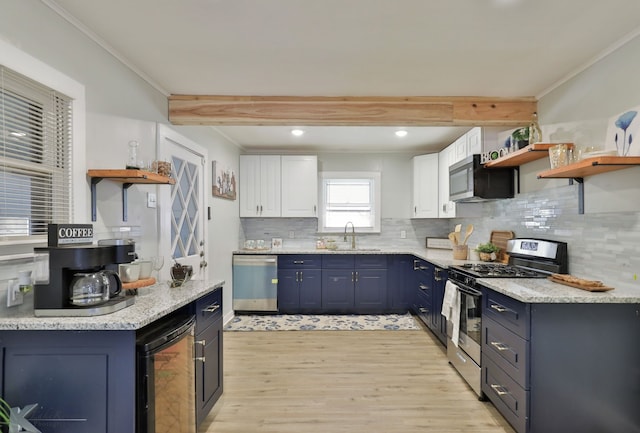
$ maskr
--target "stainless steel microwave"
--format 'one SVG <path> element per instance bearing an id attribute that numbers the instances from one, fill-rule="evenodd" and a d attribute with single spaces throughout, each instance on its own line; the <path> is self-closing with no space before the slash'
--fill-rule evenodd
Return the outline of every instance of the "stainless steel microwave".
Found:
<path id="1" fill-rule="evenodd" d="M 497 199 L 514 198 L 514 168 L 501 168 L 491 169 L 485 168 L 481 162 L 481 156 L 478 154 L 474 154 L 450 166 L 449 171 L 449 194 L 450 200 L 460 202 L 473 202 Z"/>

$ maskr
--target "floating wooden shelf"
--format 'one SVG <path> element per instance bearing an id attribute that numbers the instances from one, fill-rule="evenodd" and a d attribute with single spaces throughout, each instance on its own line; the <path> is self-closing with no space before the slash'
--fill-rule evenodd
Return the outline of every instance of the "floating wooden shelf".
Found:
<path id="1" fill-rule="evenodd" d="M 92 178 L 107 179 L 123 183 L 140 184 L 175 184 L 175 179 L 166 176 L 162 176 L 158 174 L 142 170 L 132 169 L 92 169 L 87 172 L 88 176 Z"/>
<path id="2" fill-rule="evenodd" d="M 122 183 L 123 221 L 127 221 L 127 189 L 134 184 L 175 184 L 175 179 L 147 171 L 134 169 L 93 169 L 87 171 L 87 175 L 91 178 L 91 203 L 92 221 L 96 221 L 97 217 L 97 184 L 104 179 Z"/>
<path id="3" fill-rule="evenodd" d="M 537 175 L 538 178 L 566 178 L 581 179 L 588 176 L 619 170 L 640 165 L 640 157 L 601 156 L 599 157 L 587 158 L 572 164 L 544 171 Z"/>
<path id="4" fill-rule="evenodd" d="M 533 143 L 515 152 L 503 156 L 495 160 L 490 161 L 485 164 L 485 167 L 490 168 L 497 168 L 518 167 L 523 164 L 547 157 L 548 157 L 548 149 L 560 143 Z M 573 149 L 574 144 L 572 143 L 566 143 Z"/>

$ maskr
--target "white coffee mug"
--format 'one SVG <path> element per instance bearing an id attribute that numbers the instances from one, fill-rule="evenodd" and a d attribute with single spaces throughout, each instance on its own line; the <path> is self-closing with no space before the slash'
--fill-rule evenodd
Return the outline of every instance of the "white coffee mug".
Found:
<path id="1" fill-rule="evenodd" d="M 146 279 L 151 277 L 152 269 L 152 264 L 150 260 L 141 260 L 137 262 L 140 266 L 139 279 Z"/>

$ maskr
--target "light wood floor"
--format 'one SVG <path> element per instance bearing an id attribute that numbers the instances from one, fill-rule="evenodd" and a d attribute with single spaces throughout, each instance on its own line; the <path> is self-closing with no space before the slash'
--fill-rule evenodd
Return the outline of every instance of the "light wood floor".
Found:
<path id="1" fill-rule="evenodd" d="M 514 433 L 489 402 L 481 402 L 447 362 L 445 350 L 427 330 L 415 331 L 314 331 L 224 332 L 224 394 L 200 428 L 199 433 L 328 433 L 341 432 L 394 433 L 433 432 Z"/>

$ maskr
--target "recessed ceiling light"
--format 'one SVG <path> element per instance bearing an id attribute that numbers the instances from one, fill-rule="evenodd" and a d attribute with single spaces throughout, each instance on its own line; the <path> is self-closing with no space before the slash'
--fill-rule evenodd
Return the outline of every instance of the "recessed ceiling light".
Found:
<path id="1" fill-rule="evenodd" d="M 399 130 L 395 132 L 396 136 L 400 137 L 404 137 L 406 136 L 408 132 L 405 130 Z"/>
<path id="2" fill-rule="evenodd" d="M 291 134 L 295 136 L 302 136 L 304 134 L 304 130 L 300 129 L 293 129 L 292 131 L 291 129 Z"/>

